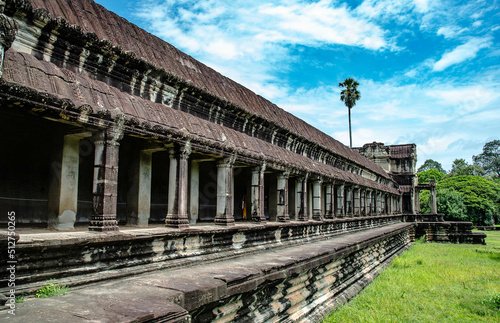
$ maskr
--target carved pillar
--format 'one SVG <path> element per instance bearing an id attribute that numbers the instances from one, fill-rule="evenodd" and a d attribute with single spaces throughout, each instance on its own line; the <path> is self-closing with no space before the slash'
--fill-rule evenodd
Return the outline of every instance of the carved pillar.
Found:
<path id="1" fill-rule="evenodd" d="M 288 202 L 289 204 L 288 181 L 290 172 L 282 172 L 277 175 L 277 188 L 278 192 L 277 211 L 277 217 L 278 221 L 283 222 L 290 222 L 289 211 L 289 207 Z"/>
<path id="2" fill-rule="evenodd" d="M 325 219 L 334 219 L 334 187 L 333 183 L 327 183 L 325 187 Z"/>
<path id="3" fill-rule="evenodd" d="M 196 224 L 197 220 L 199 216 L 199 162 L 192 160 L 191 163 L 190 198 L 189 219 L 189 223 L 192 225 Z"/>
<path id="4" fill-rule="evenodd" d="M 234 225 L 234 217 L 232 205 L 233 205 L 233 166 L 237 156 L 233 156 L 220 160 L 217 165 L 217 205 L 215 222 L 217 225 L 232 226 Z"/>
<path id="5" fill-rule="evenodd" d="M 89 231 L 115 231 L 119 230 L 116 219 L 117 197 L 118 166 L 119 156 L 119 140 L 122 139 L 123 133 L 119 127 L 100 131 L 94 134 L 95 155 L 94 162 L 93 204 L 93 211 L 90 222 Z"/>
<path id="6" fill-rule="evenodd" d="M 420 199 L 419 194 L 420 196 L 420 191 L 417 187 L 415 190 L 414 208 L 414 212 L 415 214 L 419 214 L 420 212 Z"/>
<path id="7" fill-rule="evenodd" d="M 373 211 L 372 192 L 372 190 L 367 190 L 367 215 L 372 215 Z"/>
<path id="8" fill-rule="evenodd" d="M 5 5 L 5 0 L 0 0 L 0 79 L 2 78 L 3 72 L 3 64 L 5 56 L 5 52 L 10 48 L 16 37 L 17 32 L 18 28 L 17 24 L 14 19 L 8 17 L 3 14 Z"/>
<path id="9" fill-rule="evenodd" d="M 352 196 L 353 190 L 351 186 L 346 185 L 345 190 L 345 197 L 346 217 L 353 217 L 353 205 L 352 200 L 353 200 Z"/>
<path id="10" fill-rule="evenodd" d="M 188 180 L 189 176 L 188 171 L 188 161 L 191 150 L 190 142 L 180 145 L 169 150 L 170 158 L 169 184 L 168 211 L 165 222 L 166 226 L 178 228 L 185 228 L 189 227 L 188 210 Z"/>
<path id="11" fill-rule="evenodd" d="M 74 224 L 76 220 L 78 199 L 79 165 L 79 144 L 81 139 L 86 136 L 82 134 L 69 134 L 64 136 L 62 148 L 56 159 L 52 164 L 51 171 L 51 181 L 49 191 L 49 219 L 48 224 L 49 228 L 62 231 L 74 230 Z"/>
<path id="12" fill-rule="evenodd" d="M 322 189 L 321 191 L 322 180 L 314 180 L 313 183 L 313 215 L 312 213 L 313 220 L 321 221 L 323 216 L 322 207 Z"/>
<path id="13" fill-rule="evenodd" d="M 436 184 L 434 180 L 431 180 L 430 183 L 430 202 L 431 214 L 437 214 L 437 195 Z"/>
<path id="14" fill-rule="evenodd" d="M 299 221 L 309 221 L 308 206 L 307 201 L 308 197 L 307 182 L 308 175 L 306 174 L 305 176 L 299 179 L 298 194 L 299 205 L 298 218 Z"/>
<path id="15" fill-rule="evenodd" d="M 360 189 L 360 214 L 361 216 L 365 216 L 367 212 L 366 211 L 366 190 L 364 189 Z"/>
<path id="16" fill-rule="evenodd" d="M 152 156 L 153 152 L 149 150 L 142 150 L 133 158 L 135 159 L 132 165 L 132 169 L 133 173 L 131 177 L 132 181 L 130 189 L 128 193 L 127 202 L 127 224 L 137 226 L 147 226 L 149 221 L 151 200 L 151 187 L 152 165 Z"/>
<path id="17" fill-rule="evenodd" d="M 267 223 L 266 218 L 264 212 L 264 200 L 265 196 L 264 187 L 264 172 L 266 168 L 266 164 L 262 164 L 264 165 L 252 168 L 252 178 L 251 201 L 251 209 L 252 221 L 254 222 Z"/>
<path id="18" fill-rule="evenodd" d="M 354 187 L 353 190 L 353 203 L 354 205 L 353 210 L 354 208 L 353 215 L 356 216 L 360 216 L 360 193 L 361 195 L 360 188 L 358 187 Z"/>
<path id="19" fill-rule="evenodd" d="M 375 192 L 376 198 L 376 215 L 380 215 L 381 213 L 381 192 L 377 191 Z"/>
<path id="20" fill-rule="evenodd" d="M 337 204 L 336 212 L 336 216 L 339 218 L 343 218 L 345 215 L 345 208 L 344 189 L 344 183 L 341 183 L 341 184 L 337 186 L 337 201 L 336 206 Z"/>
<path id="21" fill-rule="evenodd" d="M 291 220 L 297 220 L 298 218 L 298 212 L 299 208 L 298 199 L 298 182 L 294 177 L 289 183 L 289 201 L 288 199 L 289 207 L 289 216 Z"/>

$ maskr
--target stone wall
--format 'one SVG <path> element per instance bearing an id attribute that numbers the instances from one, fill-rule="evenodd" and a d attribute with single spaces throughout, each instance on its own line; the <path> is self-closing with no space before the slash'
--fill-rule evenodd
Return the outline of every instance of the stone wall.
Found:
<path id="1" fill-rule="evenodd" d="M 414 224 L 397 222 L 373 228 L 367 223 L 351 224 L 351 230 L 343 231 L 349 224 L 345 222 L 337 227 L 337 234 L 326 234 L 327 228 L 302 225 L 294 228 L 288 228 L 291 238 L 287 241 L 283 234 L 278 240 L 278 231 L 284 232 L 286 228 L 276 228 L 274 235 L 267 231 L 262 232 L 258 228 L 236 231 L 224 228 L 221 235 L 212 233 L 214 246 L 213 253 L 218 259 L 192 255 L 192 262 L 176 263 L 175 259 L 160 261 L 166 266 L 157 266 L 156 270 L 93 284 L 73 288 L 68 295 L 44 299 L 29 299 L 16 307 L 16 316 L 8 319 L 13 322 L 32 322 L 41 317 L 48 320 L 74 322 L 102 321 L 119 322 L 318 322 L 334 308 L 352 298 L 378 275 L 392 259 L 410 246 L 413 235 Z M 224 234 L 232 237 L 231 248 L 224 249 L 220 239 Z M 182 254 L 184 250 L 172 242 L 170 253 Z M 244 242 L 243 237 L 262 236 L 258 241 Z M 187 243 L 187 236 L 183 246 L 193 246 L 197 243 Z M 59 280 L 65 284 L 75 277 Z M 362 226 L 363 230 L 355 230 L 355 226 Z M 6 318 L 6 312 L 0 314 L 0 318 Z M 145 242 L 137 238 L 137 245 Z M 65 247 L 61 246 L 59 250 L 63 254 Z M 164 249 L 157 245 L 156 252 Z M 116 275 L 119 271 L 107 270 Z M 333 222 L 331 232 L 335 231 Z"/>
<path id="2" fill-rule="evenodd" d="M 21 234 L 21 238 L 16 245 L 16 254 L 18 262 L 16 277 L 18 284 L 18 292 L 32 292 L 41 286 L 48 279 L 58 279 L 68 285 L 77 285 L 110 278 L 123 277 L 149 271 L 188 265 L 201 261 L 213 261 L 248 253 L 256 253 L 269 249 L 305 243 L 309 241 L 329 239 L 334 236 L 382 227 L 402 222 L 401 216 L 381 216 L 375 217 L 300 223 L 278 223 L 256 226 L 240 226 L 232 228 L 223 228 L 212 226 L 207 226 L 181 231 L 160 228 L 156 229 L 131 230 L 109 234 L 101 234 L 85 232 L 42 234 Z M 0 293 L 7 291 L 0 288 Z M 6 283 L 2 278 L 0 284 Z"/>

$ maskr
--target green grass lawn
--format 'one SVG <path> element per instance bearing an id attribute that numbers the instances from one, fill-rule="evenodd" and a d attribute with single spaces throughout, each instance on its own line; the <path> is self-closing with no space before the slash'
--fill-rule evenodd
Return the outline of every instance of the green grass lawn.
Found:
<path id="1" fill-rule="evenodd" d="M 324 322 L 491 322 L 500 322 L 500 231 L 487 231 L 487 246 L 477 245 L 442 244 L 416 242 L 410 249 L 401 255 L 370 285 L 354 299 L 331 314 Z"/>

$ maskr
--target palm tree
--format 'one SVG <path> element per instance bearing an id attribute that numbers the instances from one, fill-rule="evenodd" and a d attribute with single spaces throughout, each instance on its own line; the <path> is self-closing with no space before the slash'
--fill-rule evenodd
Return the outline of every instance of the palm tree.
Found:
<path id="1" fill-rule="evenodd" d="M 346 88 L 341 91 L 340 100 L 343 101 L 348 108 L 349 124 L 350 149 L 352 147 L 352 143 L 351 122 L 351 108 L 357 103 L 355 102 L 361 98 L 360 93 L 357 89 L 357 86 L 359 86 L 358 82 L 352 78 L 347 78 L 343 83 L 339 83 L 339 87 Z"/>

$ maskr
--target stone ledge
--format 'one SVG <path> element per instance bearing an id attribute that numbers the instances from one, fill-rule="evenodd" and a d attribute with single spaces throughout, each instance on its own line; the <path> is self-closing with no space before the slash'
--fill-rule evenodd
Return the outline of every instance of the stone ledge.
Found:
<path id="1" fill-rule="evenodd" d="M 379 267 L 409 245 L 409 232 L 415 224 L 401 223 L 383 227 L 278 249 L 263 250 L 259 253 L 211 263 L 197 263 L 184 268 L 161 270 L 132 277 L 95 284 L 73 289 L 68 295 L 44 299 L 28 299 L 24 304 L 17 304 L 16 317 L 8 317 L 13 322 L 35 321 L 40 317 L 53 318 L 55 322 L 107 322 L 118 321 L 122 322 L 141 321 L 187 322 L 189 312 L 194 322 L 206 322 L 218 317 L 229 320 L 232 316 L 238 322 L 239 311 L 246 310 L 242 303 L 246 299 L 255 299 L 262 303 L 260 309 L 253 311 L 253 315 L 260 313 L 265 317 L 284 315 L 301 321 L 310 315 L 320 315 L 321 302 L 331 294 L 344 299 L 352 297 L 375 276 Z M 265 302 L 277 302 L 283 307 L 280 311 Z M 9 316 L 5 311 L 0 317 L 5 319 Z M 233 314 L 230 308 L 239 308 Z M 257 317 L 245 318 L 260 321 Z M 264 293 L 264 298 L 255 293 Z"/>
<path id="2" fill-rule="evenodd" d="M 121 277 L 161 269 L 185 266 L 202 261 L 206 263 L 223 259 L 236 257 L 245 254 L 251 255 L 269 249 L 291 246 L 310 241 L 323 240 L 339 235 L 361 231 L 401 222 L 402 216 L 383 216 L 371 218 L 357 218 L 316 222 L 275 223 L 268 225 L 257 225 L 239 226 L 232 228 L 221 228 L 213 226 L 187 230 L 155 229 L 139 229 L 129 230 L 124 233 L 97 234 L 92 232 L 33 234 L 21 234 L 20 239 L 16 245 L 16 254 L 18 262 L 16 274 L 18 293 L 24 292 L 31 293 L 42 286 L 47 279 L 59 279 L 61 283 L 71 286 L 112 278 Z M 7 289 L 0 289 L 0 293 L 7 293 Z"/>

